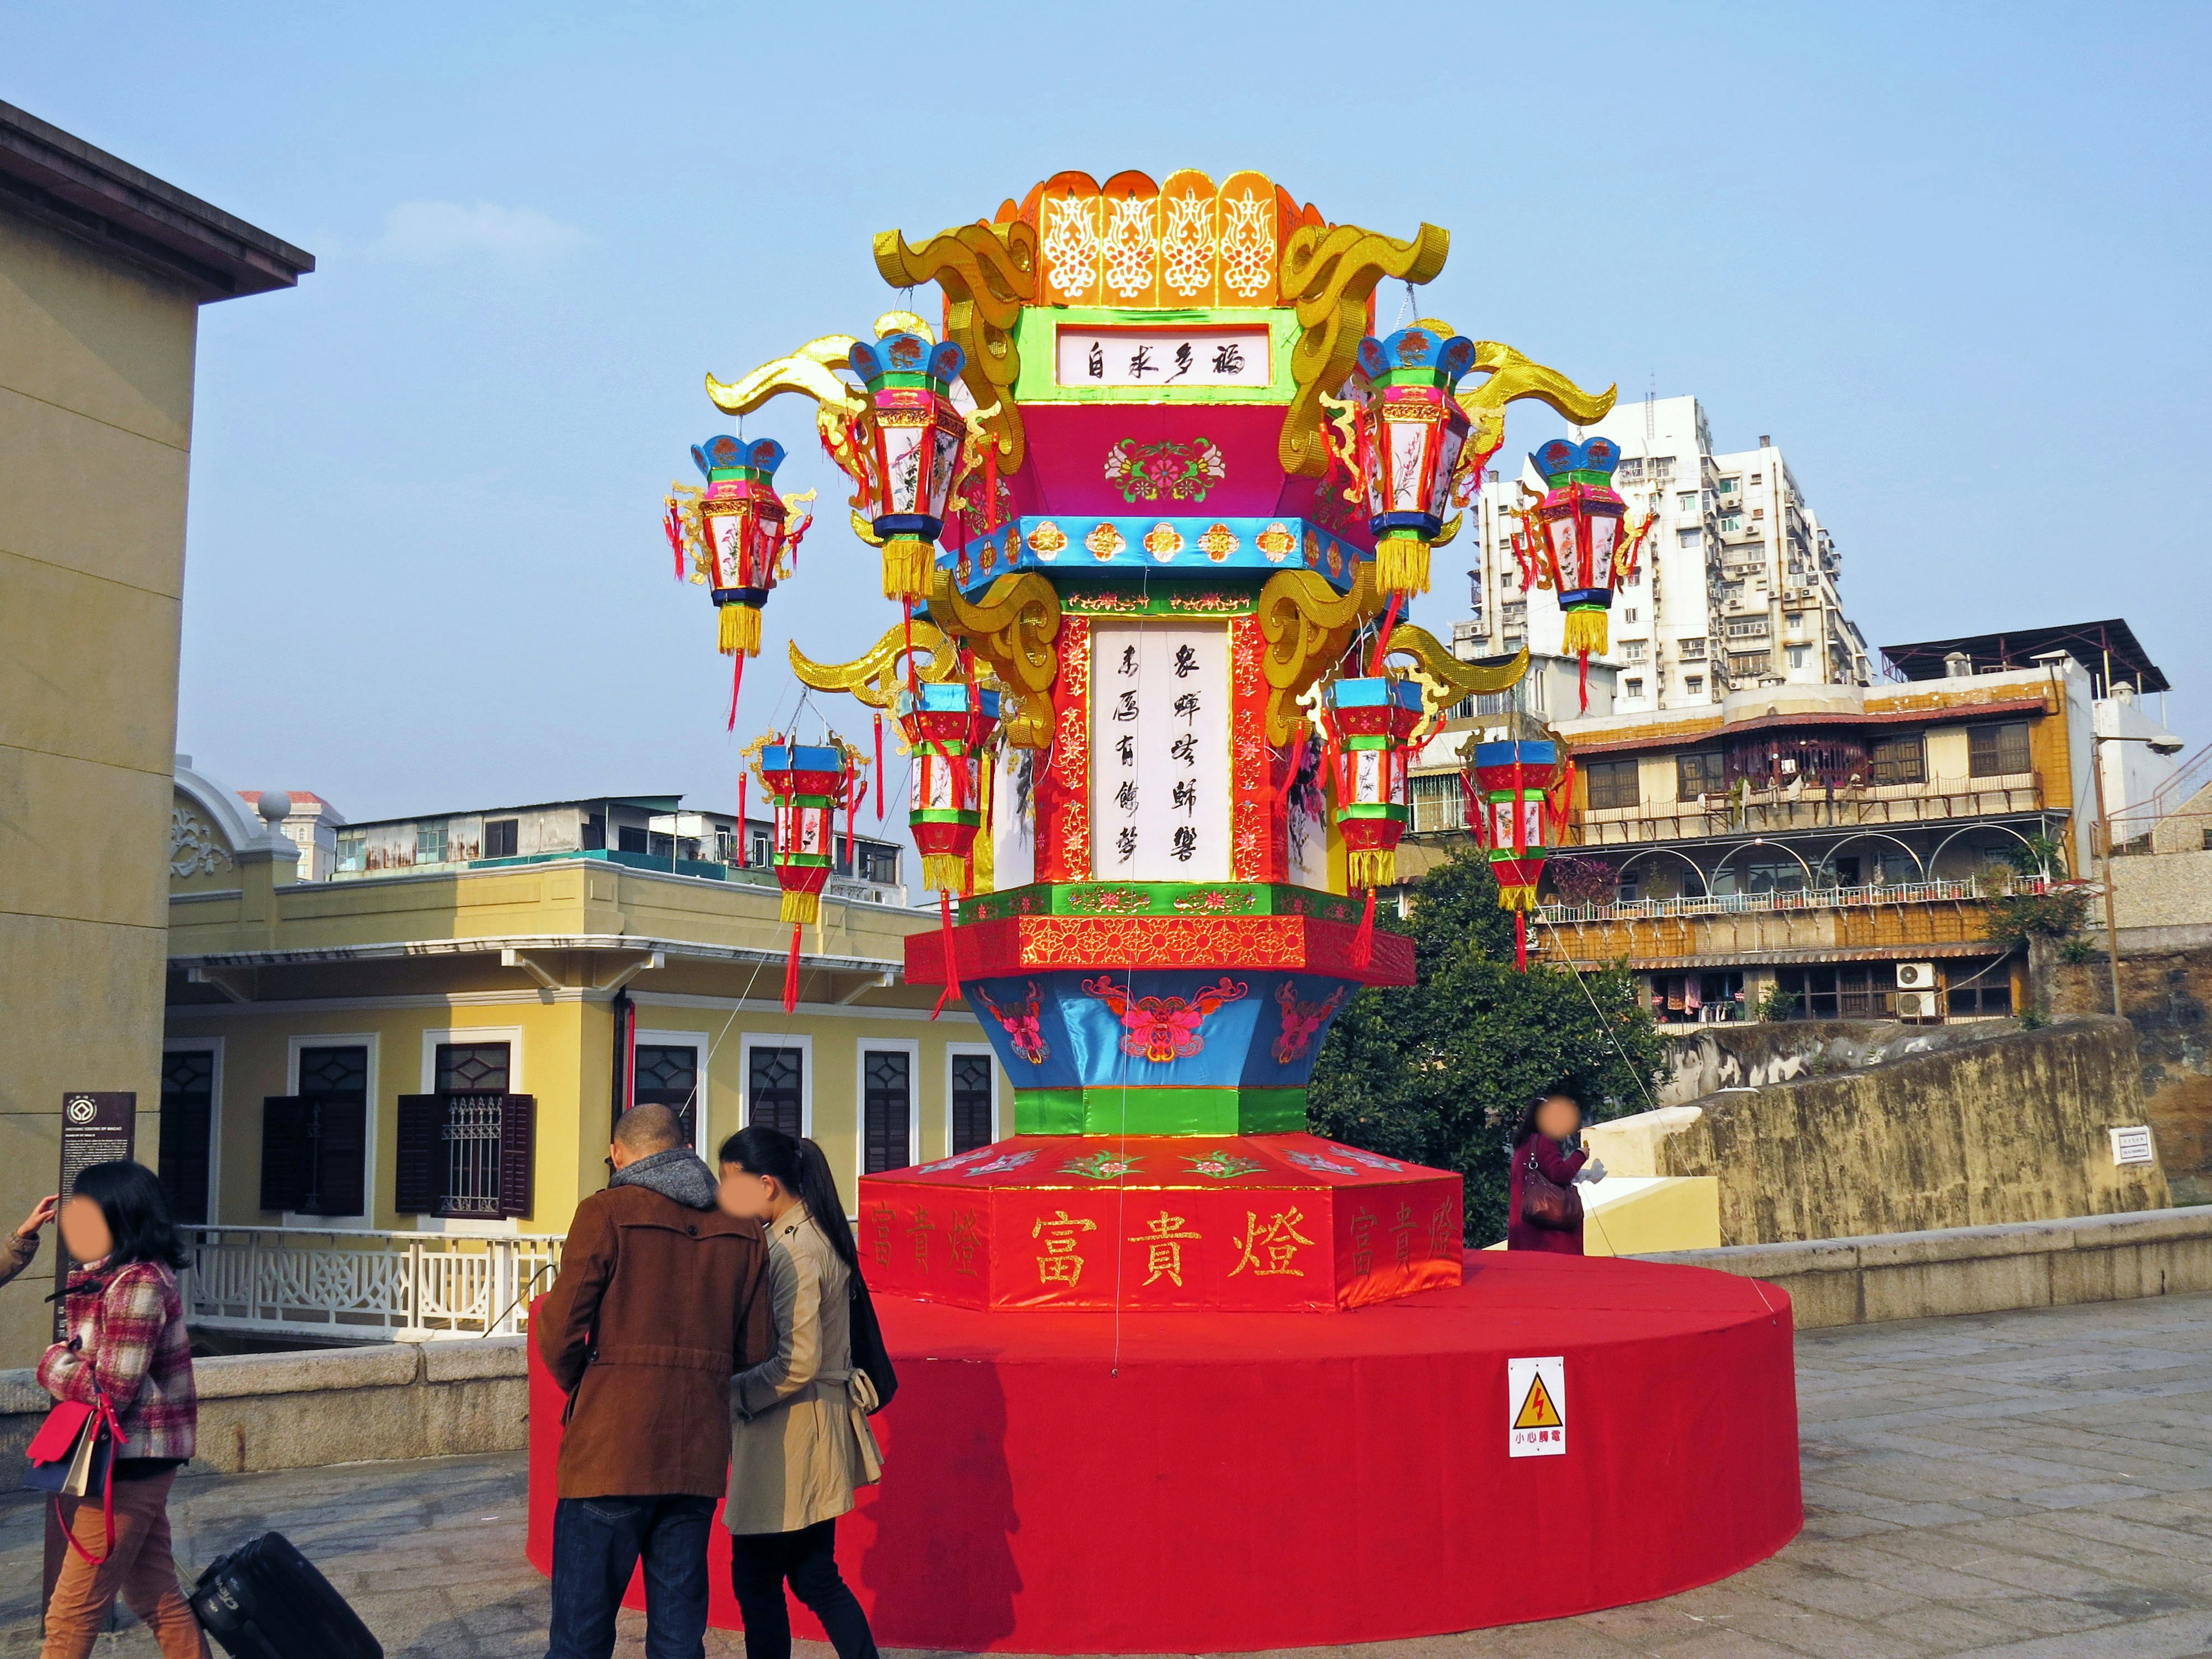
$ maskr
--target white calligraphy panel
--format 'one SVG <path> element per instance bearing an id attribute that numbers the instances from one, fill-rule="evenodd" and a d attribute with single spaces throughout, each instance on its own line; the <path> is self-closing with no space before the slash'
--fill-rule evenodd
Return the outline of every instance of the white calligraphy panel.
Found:
<path id="1" fill-rule="evenodd" d="M 1091 624 L 1093 876 L 1097 880 L 1223 881 L 1231 878 L 1231 696 L 1225 623 L 1097 623 Z"/>
<path id="2" fill-rule="evenodd" d="M 1264 325 L 1185 329 L 1060 327 L 1056 333 L 1056 379 L 1065 387 L 1250 386 L 1264 389 L 1271 381 L 1269 330 Z"/>

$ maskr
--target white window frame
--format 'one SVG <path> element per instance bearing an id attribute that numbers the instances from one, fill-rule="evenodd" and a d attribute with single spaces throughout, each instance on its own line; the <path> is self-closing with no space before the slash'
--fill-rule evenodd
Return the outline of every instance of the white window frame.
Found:
<path id="1" fill-rule="evenodd" d="M 709 1114 L 713 1095 L 707 1066 L 712 1041 L 706 1033 L 696 1030 L 636 1029 L 634 1033 L 635 1045 L 691 1048 L 695 1054 L 695 1074 L 697 1079 L 697 1097 L 695 1103 L 695 1151 L 702 1158 L 711 1162 L 708 1150 L 712 1138 Z"/>
<path id="2" fill-rule="evenodd" d="M 471 1044 L 504 1041 L 510 1048 L 508 1093 L 526 1094 L 523 1028 L 517 1026 L 471 1026 L 459 1028 L 425 1029 L 422 1034 L 420 1094 L 435 1093 L 436 1048 L 441 1044 Z M 520 1219 L 430 1216 L 424 1214 L 413 1217 L 416 1231 L 465 1237 L 494 1237 L 520 1233 Z M 533 1158 L 533 1179 L 543 1161 Z"/>
<path id="3" fill-rule="evenodd" d="M 801 1103 L 801 1136 L 814 1138 L 814 1095 L 816 1071 L 812 1037 L 807 1035 L 768 1031 L 748 1031 L 741 1034 L 738 1093 L 740 1128 L 750 1124 L 750 1053 L 757 1048 L 798 1048 L 802 1053 Z"/>
<path id="4" fill-rule="evenodd" d="M 210 1226 L 220 1224 L 222 1123 L 224 1109 L 224 1039 L 222 1036 L 165 1038 L 161 1048 L 164 1054 L 174 1052 L 206 1052 L 212 1055 L 208 1157 L 208 1189 L 206 1210 Z M 158 1168 L 158 1137 L 151 1160 L 139 1158 Z"/>
<path id="5" fill-rule="evenodd" d="M 280 1224 L 286 1228 L 316 1231 L 374 1231 L 378 1196 L 376 1185 L 378 1136 L 380 1117 L 378 1109 L 380 1058 L 378 1034 L 356 1032 L 326 1035 L 298 1035 L 287 1036 L 285 1094 L 298 1096 L 301 1049 L 309 1047 L 362 1047 L 367 1050 L 367 1106 L 364 1127 L 364 1214 L 356 1217 L 309 1216 L 285 1211 Z"/>
<path id="6" fill-rule="evenodd" d="M 855 1040 L 854 1066 L 855 1182 L 865 1173 L 866 1152 L 866 1056 L 872 1052 L 895 1052 L 905 1054 L 908 1060 L 908 1136 L 910 1169 L 927 1161 L 921 1144 L 921 1101 L 922 1074 L 920 1061 L 921 1043 L 915 1038 L 862 1037 Z"/>
<path id="7" fill-rule="evenodd" d="M 949 1042 L 945 1045 L 943 1136 L 940 1147 L 932 1157 L 941 1158 L 951 1156 L 951 1111 L 953 1097 L 953 1064 L 957 1058 L 981 1056 L 988 1061 L 991 1083 L 990 1142 L 1005 1138 L 1000 1120 L 1005 1098 L 1001 1086 L 1003 1067 L 999 1065 L 996 1050 L 988 1042 Z"/>

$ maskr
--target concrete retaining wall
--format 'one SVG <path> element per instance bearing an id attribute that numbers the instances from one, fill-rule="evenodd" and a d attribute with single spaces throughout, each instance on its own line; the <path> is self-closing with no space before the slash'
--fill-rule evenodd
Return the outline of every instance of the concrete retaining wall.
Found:
<path id="1" fill-rule="evenodd" d="M 1717 1269 L 1765 1281 L 1789 1291 L 1800 1329 L 2212 1291 L 2212 1208 L 2192 1208 L 1881 1236 L 1677 1252 L 1640 1258 Z"/>
<path id="2" fill-rule="evenodd" d="M 2122 931 L 2119 971 L 2121 1007 L 2136 1030 L 2145 1120 L 2152 1126 L 2175 1200 L 2190 1203 L 2212 1202 L 2212 927 Z M 2106 1013 L 2112 1006 L 2112 970 L 2101 930 L 2083 935 L 2096 950 L 2084 962 L 2067 963 L 2056 951 L 2039 950 L 2036 958 L 2052 1013 Z M 2115 864 L 2170 868 L 2173 861 L 2161 856 L 2118 860 Z"/>
<path id="3" fill-rule="evenodd" d="M 526 1338 L 518 1336 L 206 1358 L 194 1365 L 200 1409 L 195 1468 L 231 1473 L 517 1449 L 526 1444 Z M 0 1370 L 0 1452 L 18 1456 L 52 1403 L 30 1370 Z"/>
<path id="4" fill-rule="evenodd" d="M 2106 1130 L 2147 1121 L 2135 1032 L 2126 1021 L 2108 1017 L 2064 1019 L 2040 1030 L 2021 1030 L 2007 1021 L 1942 1029 L 1875 1052 L 1873 1062 L 1707 1096 L 1697 1102 L 1592 1126 L 1585 1139 L 1620 1175 L 1716 1176 L 1719 1182 L 1721 1239 L 1729 1246 L 1997 1224 L 2163 1208 L 2172 1201 L 2159 1164 L 2116 1166 Z"/>

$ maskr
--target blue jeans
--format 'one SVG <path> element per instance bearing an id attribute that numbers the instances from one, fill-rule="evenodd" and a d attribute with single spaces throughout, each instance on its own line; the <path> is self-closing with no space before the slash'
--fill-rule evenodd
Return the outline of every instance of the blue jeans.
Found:
<path id="1" fill-rule="evenodd" d="M 609 1659 L 615 1644 L 617 1613 L 641 1558 L 643 1561 L 647 1601 L 646 1659 L 702 1659 L 709 1607 L 706 1546 L 714 1499 L 695 1496 L 613 1496 L 559 1500 L 555 1517 L 549 1659 Z"/>

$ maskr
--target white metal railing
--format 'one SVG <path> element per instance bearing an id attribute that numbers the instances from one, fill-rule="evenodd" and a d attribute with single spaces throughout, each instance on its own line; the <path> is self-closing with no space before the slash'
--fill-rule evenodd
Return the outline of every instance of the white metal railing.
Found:
<path id="1" fill-rule="evenodd" d="M 2014 876 L 1995 880 L 1942 879 L 1918 882 L 1587 903 L 1577 905 L 1550 903 L 1540 907 L 1542 919 L 1553 924 L 1660 919 L 1750 913 L 1855 908 L 1960 900 L 1979 900 L 2004 894 L 2033 895 L 2046 891 L 2051 883 L 2042 877 Z"/>
<path id="2" fill-rule="evenodd" d="M 529 1301 L 550 1289 L 559 1263 L 562 1235 L 516 1235 L 488 1237 L 257 1226 L 179 1226 L 190 1258 L 185 1285 L 188 1322 L 213 1329 L 362 1340 L 510 1334 L 526 1330 Z"/>

